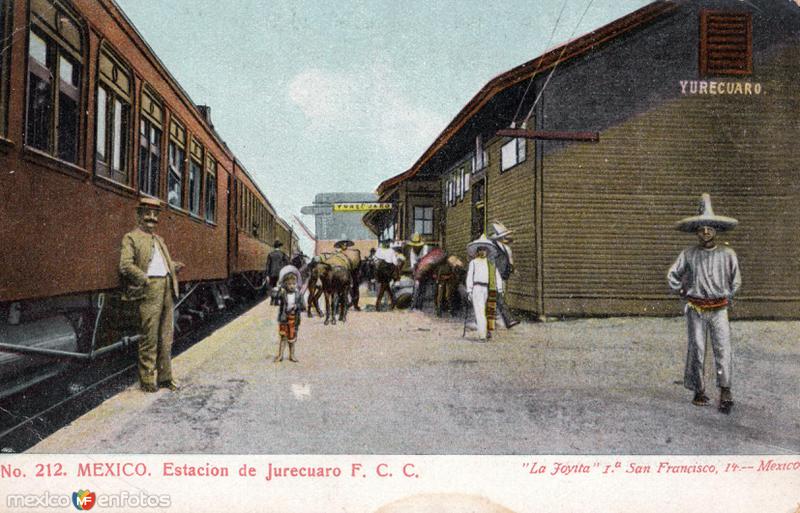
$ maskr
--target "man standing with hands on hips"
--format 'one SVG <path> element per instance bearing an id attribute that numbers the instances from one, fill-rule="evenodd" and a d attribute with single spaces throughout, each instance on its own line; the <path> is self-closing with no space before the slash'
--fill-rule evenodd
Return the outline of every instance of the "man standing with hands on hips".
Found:
<path id="1" fill-rule="evenodd" d="M 708 404 L 709 399 L 705 393 L 704 378 L 704 361 L 706 346 L 706 333 L 710 335 L 715 363 L 717 382 L 720 392 L 719 411 L 729 414 L 734 404 L 731 391 L 732 353 L 728 308 L 733 297 L 741 286 L 741 277 L 736 254 L 730 247 L 716 245 L 716 233 L 732 229 L 739 223 L 736 219 L 715 215 L 712 209 L 710 195 L 702 194 L 699 215 L 686 218 L 678 223 L 677 229 L 696 234 L 699 240 L 698 244 L 683 250 L 669 271 L 667 277 L 670 288 L 686 300 L 685 310 L 688 332 L 688 347 L 684 381 L 684 386 L 694 392 L 693 404 L 700 406 Z"/>
<path id="2" fill-rule="evenodd" d="M 154 233 L 157 225 L 161 204 L 157 198 L 142 197 L 137 208 L 138 227 L 123 236 L 119 268 L 123 287 L 123 301 L 139 301 L 141 336 L 138 349 L 138 368 L 140 387 L 144 392 L 155 392 L 160 388 L 168 388 L 173 391 L 178 390 L 178 386 L 172 375 L 171 352 L 173 337 L 173 299 L 178 297 L 179 291 L 176 273 L 183 267 L 182 263 L 172 261 L 163 239 Z"/>

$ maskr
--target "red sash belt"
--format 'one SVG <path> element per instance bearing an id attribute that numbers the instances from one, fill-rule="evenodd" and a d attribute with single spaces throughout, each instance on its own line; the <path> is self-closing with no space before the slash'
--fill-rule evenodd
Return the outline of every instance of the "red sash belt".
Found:
<path id="1" fill-rule="evenodd" d="M 726 307 L 729 303 L 727 298 L 703 298 L 687 297 L 687 301 L 694 306 L 701 309 L 716 309 Z"/>

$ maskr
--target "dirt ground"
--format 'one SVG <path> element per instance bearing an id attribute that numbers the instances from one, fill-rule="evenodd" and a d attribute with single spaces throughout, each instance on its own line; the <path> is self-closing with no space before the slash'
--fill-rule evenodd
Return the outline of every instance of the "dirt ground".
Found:
<path id="1" fill-rule="evenodd" d="M 511 330 L 499 329 L 490 343 L 479 342 L 472 331 L 463 337 L 461 319 L 439 319 L 423 312 L 350 312 L 347 322 L 325 327 L 320 318 L 303 319 L 297 349 L 299 363 L 271 361 L 277 349 L 276 309 L 265 301 L 174 360 L 174 369 L 184 388 L 176 393 L 144 394 L 133 386 L 33 448 L 31 452 L 122 452 L 214 453 L 537 454 L 775 454 L 800 452 L 800 322 L 733 322 L 735 408 L 729 416 L 719 413 L 714 404 L 702 408 L 690 404 L 691 393 L 681 386 L 686 346 L 683 318 L 606 318 L 537 323 L 525 322 Z M 708 355 L 709 395 L 717 401 Z"/>

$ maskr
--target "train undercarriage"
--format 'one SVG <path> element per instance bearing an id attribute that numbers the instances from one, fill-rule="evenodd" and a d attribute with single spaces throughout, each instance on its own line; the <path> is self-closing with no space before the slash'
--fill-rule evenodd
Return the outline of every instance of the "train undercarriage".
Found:
<path id="1" fill-rule="evenodd" d="M 101 359 L 128 354 L 133 360 L 132 350 L 138 344 L 138 303 L 122 301 L 118 290 L 111 290 L 0 304 L 0 399 L 13 395 L 41 382 L 69 372 L 70 368 L 97 364 Z M 181 283 L 181 295 L 173 306 L 175 336 L 179 337 L 189 333 L 208 322 L 217 314 L 243 302 L 251 302 L 263 296 L 266 291 L 264 273 L 256 271 L 238 274 L 227 280 Z"/>

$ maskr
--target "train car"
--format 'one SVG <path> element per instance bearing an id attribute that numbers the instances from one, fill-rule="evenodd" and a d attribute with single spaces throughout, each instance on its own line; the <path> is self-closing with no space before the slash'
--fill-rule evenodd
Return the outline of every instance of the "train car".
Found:
<path id="1" fill-rule="evenodd" d="M 195 105 L 113 0 L 0 0 L 0 39 L 4 40 L 0 72 L 0 257 L 0 383 L 0 397 L 61 371 L 64 361 L 89 360 L 136 342 L 135 320 L 117 295 L 121 236 L 136 225 L 135 212 L 140 196 L 160 198 L 164 206 L 157 232 L 164 237 L 173 257 L 187 265 L 180 275 L 182 297 L 176 305 L 176 330 L 203 317 L 232 299 L 230 285 L 262 270 L 276 215 L 263 194 L 213 128 L 208 107 Z M 258 223 L 256 231 L 240 237 L 245 222 Z"/>
<path id="2" fill-rule="evenodd" d="M 282 219 L 278 218 L 276 224 L 275 240 L 279 240 L 283 245 L 283 250 L 291 257 L 296 251 L 298 247 L 297 244 L 297 237 L 290 225 Z"/>
<path id="3" fill-rule="evenodd" d="M 234 219 L 231 223 L 232 230 L 231 247 L 231 267 L 233 274 L 239 276 L 255 289 L 261 289 L 265 281 L 265 267 L 267 256 L 276 237 L 277 226 L 284 221 L 278 217 L 273 207 L 240 162 L 235 160 L 234 195 Z"/>

